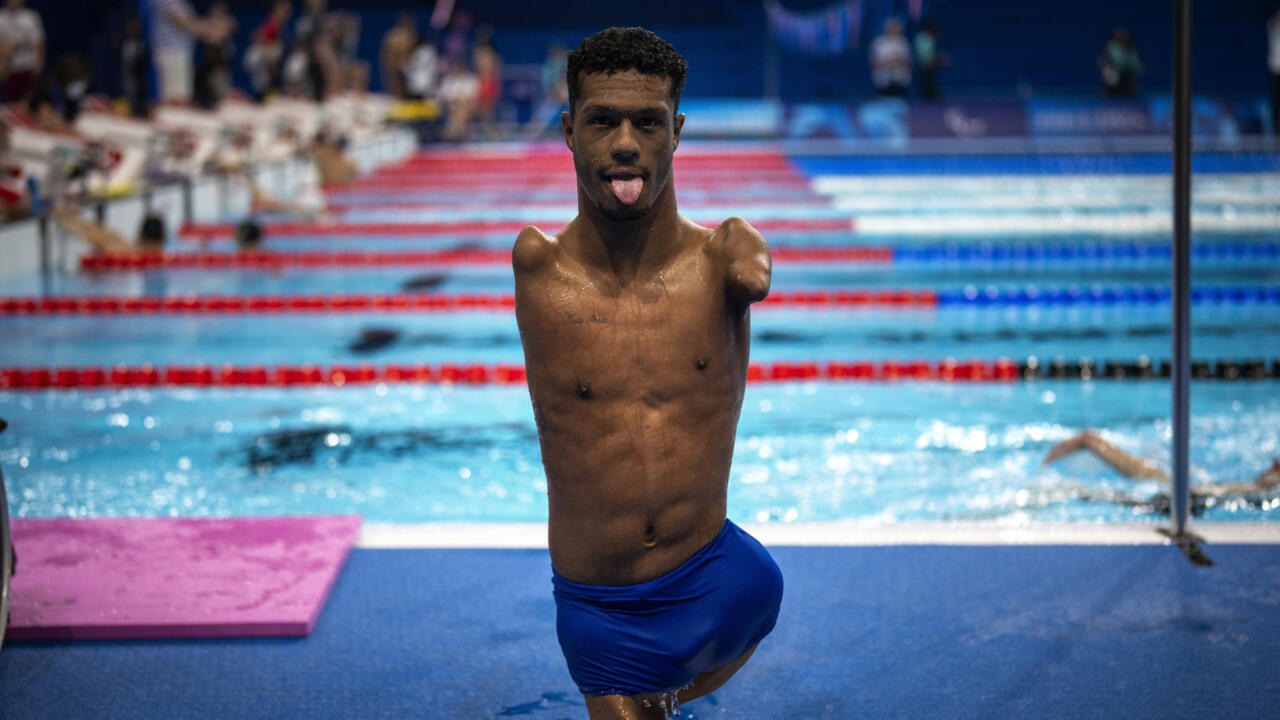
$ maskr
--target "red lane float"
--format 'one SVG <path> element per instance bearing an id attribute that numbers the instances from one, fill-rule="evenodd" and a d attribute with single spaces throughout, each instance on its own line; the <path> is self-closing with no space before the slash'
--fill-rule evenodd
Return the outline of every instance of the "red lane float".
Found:
<path id="1" fill-rule="evenodd" d="M 466 310 L 508 310 L 515 307 L 514 296 L 509 294 L 465 294 L 451 295 L 400 293 L 396 294 L 272 295 L 228 296 L 219 295 L 162 297 L 55 296 L 40 298 L 12 297 L 0 298 L 0 315 L 216 314 L 247 313 L 254 314 L 360 312 L 416 312 Z M 937 294 L 931 290 L 807 291 L 774 293 L 760 304 L 768 306 L 826 306 L 931 307 L 937 304 Z"/>
<path id="2" fill-rule="evenodd" d="M 266 223 L 263 228 L 263 235 L 271 239 L 334 237 L 406 237 L 474 235 L 509 235 L 513 238 L 525 227 L 531 225 L 557 231 L 567 222 L 568 218 L 530 222 L 503 220 L 499 221 L 325 223 L 321 222 L 284 222 Z M 768 219 L 752 222 L 753 226 L 762 232 L 851 232 L 855 222 L 849 218 L 819 218 L 815 219 Z M 211 223 L 207 224 L 185 224 L 179 230 L 178 235 L 182 240 L 192 242 L 231 239 L 234 234 L 234 225 L 230 223 Z"/>
<path id="3" fill-rule="evenodd" d="M 176 253 L 127 256 L 83 256 L 80 267 L 85 270 L 133 270 L 155 268 L 196 268 L 204 270 L 260 268 L 319 268 L 363 266 L 398 267 L 445 265 L 508 265 L 511 259 L 509 250 L 468 249 L 430 252 L 359 252 L 241 253 Z M 857 263 L 892 263 L 894 249 L 884 246 L 834 248 L 818 247 L 777 248 L 772 251 L 774 263 L 834 262 Z"/>
<path id="4" fill-rule="evenodd" d="M 312 364 L 267 366 L 263 365 L 172 365 L 160 368 L 151 365 L 100 367 L 6 367 L 0 370 L 0 389 L 19 390 L 151 387 L 292 387 L 414 383 L 459 384 L 475 385 L 525 383 L 525 367 L 513 364 L 444 364 L 338 365 L 327 367 Z M 904 381 L 977 382 L 1009 382 L 1019 379 L 1019 364 L 1002 357 L 994 361 L 945 359 L 940 361 L 912 360 L 752 363 L 747 370 L 749 382 L 785 382 L 819 380 L 881 382 Z"/>

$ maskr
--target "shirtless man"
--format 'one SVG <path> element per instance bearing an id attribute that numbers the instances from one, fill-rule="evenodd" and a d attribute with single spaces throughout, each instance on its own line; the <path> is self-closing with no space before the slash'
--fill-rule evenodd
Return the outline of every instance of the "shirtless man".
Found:
<path id="1" fill-rule="evenodd" d="M 1093 430 L 1087 430 L 1060 443 L 1051 449 L 1044 461 L 1046 465 L 1073 453 L 1083 450 L 1090 452 L 1126 477 L 1132 479 L 1153 479 L 1168 487 L 1170 483 L 1170 475 L 1150 460 L 1132 455 L 1108 442 Z M 1280 487 L 1280 459 L 1275 459 L 1270 467 L 1250 482 L 1204 483 L 1191 486 L 1190 491 L 1193 514 L 1198 514 L 1222 501 L 1236 499 L 1255 504 L 1268 500 Z M 1149 498 L 1137 497 L 1126 493 L 1078 488 L 1077 499 L 1106 501 L 1163 514 L 1170 514 L 1169 493 L 1161 493 Z"/>
<path id="2" fill-rule="evenodd" d="M 570 111 L 562 115 L 562 129 L 577 171 L 578 216 L 553 238 L 531 227 L 521 231 L 513 249 L 517 316 L 549 490 L 549 542 L 560 645 L 593 719 L 662 717 L 668 702 L 695 698 L 715 690 L 743 665 L 776 621 L 782 593 L 781 573 L 763 547 L 726 518 L 727 483 L 748 366 L 749 306 L 768 295 L 772 264 L 765 240 L 745 222 L 733 217 L 714 229 L 700 227 L 678 214 L 671 165 L 685 117 L 677 113 L 687 65 L 671 46 L 646 30 L 614 28 L 587 38 L 568 59 Z"/>

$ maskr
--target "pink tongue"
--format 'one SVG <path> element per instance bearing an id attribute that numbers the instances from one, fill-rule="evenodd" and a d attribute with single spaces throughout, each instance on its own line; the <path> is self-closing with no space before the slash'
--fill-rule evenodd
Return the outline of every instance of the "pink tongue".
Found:
<path id="1" fill-rule="evenodd" d="M 616 196 L 623 204 L 630 205 L 635 203 L 638 199 L 641 193 L 643 186 L 643 178 L 636 177 L 631 179 L 613 179 L 611 182 L 612 189 Z"/>

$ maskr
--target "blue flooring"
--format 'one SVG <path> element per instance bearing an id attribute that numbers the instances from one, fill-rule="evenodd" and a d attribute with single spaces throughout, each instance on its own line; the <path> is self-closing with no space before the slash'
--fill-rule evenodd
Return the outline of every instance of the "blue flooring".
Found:
<path id="1" fill-rule="evenodd" d="M 685 705 L 684 718 L 1110 718 L 1142 719 L 1275 717 L 1280 697 L 1280 546 L 1210 546 L 1217 568 L 1196 569 L 1170 547 L 945 547 L 775 548 L 787 582 L 779 626 L 739 675 L 714 695 Z M 555 639 L 549 564 L 544 550 L 356 550 L 349 559 L 313 635 L 306 639 L 18 644 L 0 651 L 0 718 L 396 718 L 585 718 L 585 711 L 562 662 Z"/>
<path id="2" fill-rule="evenodd" d="M 795 156 L 790 159 L 801 171 L 810 176 L 835 174 L 858 175 L 969 174 L 1168 174 L 1172 172 L 1172 155 L 1160 153 L 1047 153 L 1011 155 L 882 155 L 852 156 Z M 1197 173 L 1280 172 L 1280 153 L 1242 152 L 1238 153 L 1197 153 L 1193 156 L 1192 171 Z"/>

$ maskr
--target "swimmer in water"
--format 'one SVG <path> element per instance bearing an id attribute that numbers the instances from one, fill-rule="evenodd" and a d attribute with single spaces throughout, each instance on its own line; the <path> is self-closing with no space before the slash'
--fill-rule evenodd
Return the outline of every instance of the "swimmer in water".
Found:
<path id="1" fill-rule="evenodd" d="M 163 254 L 167 236 L 164 220 L 160 215 L 147 215 L 140 224 L 136 244 L 105 225 L 83 218 L 77 208 L 69 204 L 59 204 L 53 208 L 51 215 L 60 227 L 68 234 L 79 238 L 92 246 L 97 255 L 117 258 L 158 255 Z"/>
<path id="2" fill-rule="evenodd" d="M 674 704 L 713 692 L 743 666 L 776 621 L 782 594 L 782 575 L 765 548 L 726 518 L 727 483 L 748 368 L 749 306 L 767 297 L 772 263 L 765 239 L 742 219 L 730 218 L 712 230 L 679 215 L 671 169 L 685 117 L 677 112 L 687 63 L 672 47 L 647 30 L 612 28 L 588 38 L 568 57 L 569 112 L 562 114 L 562 131 L 577 172 L 578 216 L 554 237 L 528 226 L 519 235 L 513 248 L 517 316 L 549 492 L 549 540 L 559 641 L 592 719 L 662 717 Z"/>
<path id="3" fill-rule="evenodd" d="M 1126 477 L 1132 479 L 1154 479 L 1167 486 L 1171 483 L 1169 474 L 1149 460 L 1132 455 L 1114 446 L 1092 430 L 1087 430 L 1056 445 L 1044 459 L 1046 465 L 1081 450 L 1087 450 Z M 1268 499 L 1280 486 L 1280 459 L 1275 459 L 1270 467 L 1250 482 L 1196 484 L 1190 487 L 1192 513 L 1198 515 L 1208 508 L 1228 500 L 1241 500 L 1248 503 L 1259 504 Z M 1170 499 L 1168 493 L 1162 492 L 1151 498 L 1143 498 L 1119 492 L 1080 488 L 1075 495 L 1077 499 L 1113 502 L 1162 514 L 1170 514 Z"/>

